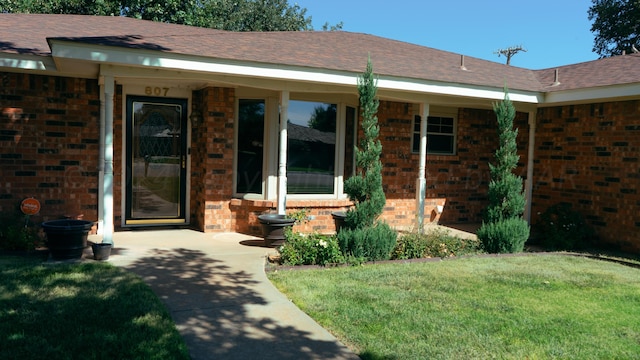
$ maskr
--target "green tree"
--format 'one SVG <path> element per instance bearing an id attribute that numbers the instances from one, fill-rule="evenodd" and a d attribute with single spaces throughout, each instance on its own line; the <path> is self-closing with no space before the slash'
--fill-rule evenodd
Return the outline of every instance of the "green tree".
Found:
<path id="1" fill-rule="evenodd" d="M 346 212 L 345 225 L 338 233 L 338 243 L 344 255 L 348 258 L 364 259 L 373 261 L 389 259 L 395 246 L 398 234 L 387 224 L 377 220 L 383 211 L 386 201 L 382 180 L 382 165 L 380 158 L 382 151 L 382 145 L 378 138 L 380 129 L 378 123 L 377 113 L 379 104 L 377 97 L 377 81 L 374 76 L 372 63 L 369 57 L 366 69 L 362 76 L 358 78 L 358 88 L 363 135 L 359 148 L 354 149 L 356 158 L 357 174 L 346 180 L 344 184 L 345 193 L 355 205 Z"/>
<path id="2" fill-rule="evenodd" d="M 592 0 L 592 4 L 588 11 L 588 19 L 593 21 L 591 31 L 595 35 L 593 51 L 602 57 L 606 57 L 615 55 L 619 55 L 625 52 L 629 53 L 637 51 L 636 47 L 640 48 L 640 1 L 636 0 Z"/>
<path id="3" fill-rule="evenodd" d="M 34 13 L 124 16 L 141 19 L 148 20 L 213 28 L 232 31 L 293 31 L 312 30 L 311 17 L 306 15 L 306 8 L 301 8 L 298 4 L 290 5 L 287 0 L 167 0 L 163 1 L 153 0 L 27 0 L 20 1 L 10 0 L 0 0 L 0 11 L 7 13 Z M 341 23 L 330 29 L 342 27 Z"/>
<path id="4" fill-rule="evenodd" d="M 379 128 L 377 114 L 379 101 L 376 97 L 377 91 L 377 82 L 374 77 L 371 60 L 369 58 L 365 73 L 358 80 L 358 88 L 362 121 L 362 127 L 364 136 L 360 143 L 360 148 L 355 147 L 357 174 L 346 180 L 344 185 L 345 191 L 355 206 L 347 212 L 346 225 L 351 228 L 371 226 L 382 212 L 386 201 L 382 183 L 382 165 L 380 159 L 382 146 L 378 138 L 379 134 Z"/>
<path id="5" fill-rule="evenodd" d="M 515 109 L 509 98 L 506 88 L 504 101 L 494 104 L 494 111 L 497 118 L 499 145 L 495 153 L 496 164 L 489 164 L 491 180 L 488 193 L 489 203 L 483 223 L 477 234 L 486 251 L 494 253 L 515 252 L 520 252 L 529 236 L 529 226 L 522 217 L 525 206 L 525 200 L 522 183 L 522 178 L 514 174 L 519 158 L 517 151 L 517 138 L 518 130 L 513 128 L 513 121 L 515 117 Z"/>
<path id="6" fill-rule="evenodd" d="M 308 122 L 308 127 L 321 131 L 326 132 L 336 132 L 336 127 L 337 109 L 335 104 L 331 104 L 326 106 L 316 106 Z"/>

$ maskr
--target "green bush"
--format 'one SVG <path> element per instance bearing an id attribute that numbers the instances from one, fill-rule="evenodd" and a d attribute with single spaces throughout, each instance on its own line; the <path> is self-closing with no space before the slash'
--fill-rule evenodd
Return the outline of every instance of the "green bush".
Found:
<path id="1" fill-rule="evenodd" d="M 593 235 L 593 231 L 587 224 L 583 217 L 579 212 L 572 210 L 571 205 L 567 203 L 560 203 L 550 207 L 541 215 L 536 227 L 539 232 L 541 245 L 550 250 L 558 250 L 581 249 L 588 245 Z"/>
<path id="2" fill-rule="evenodd" d="M 286 240 L 284 244 L 278 248 L 280 255 L 280 263 L 288 265 L 325 265 L 329 264 L 342 263 L 344 260 L 340 251 L 337 240 L 335 236 L 323 235 L 315 233 L 311 234 L 304 234 L 292 231 L 288 229 L 285 234 Z"/>
<path id="3" fill-rule="evenodd" d="M 492 253 L 514 253 L 523 251 L 525 241 L 529 238 L 530 229 L 528 223 L 523 219 L 518 217 L 514 217 L 491 223 L 483 223 L 481 227 L 477 232 L 478 238 L 482 244 L 485 251 Z"/>
<path id="4" fill-rule="evenodd" d="M 449 231 L 441 229 L 435 229 L 425 233 L 410 233 L 400 236 L 391 257 L 395 259 L 435 258 L 437 257 L 442 258 L 477 253 L 481 251 L 480 241 L 473 239 L 465 239 L 451 234 Z"/>
<path id="5" fill-rule="evenodd" d="M 385 260 L 389 259 L 397 241 L 397 233 L 386 223 L 379 222 L 370 227 L 352 229 L 344 228 L 338 233 L 338 242 L 341 250 L 345 257 L 365 259 L 369 261 Z"/>
<path id="6" fill-rule="evenodd" d="M 27 217 L 21 216 L 5 216 L 0 221 L 0 250 L 19 251 L 30 251 L 42 244 L 42 239 L 39 237 L 36 229 Z"/>

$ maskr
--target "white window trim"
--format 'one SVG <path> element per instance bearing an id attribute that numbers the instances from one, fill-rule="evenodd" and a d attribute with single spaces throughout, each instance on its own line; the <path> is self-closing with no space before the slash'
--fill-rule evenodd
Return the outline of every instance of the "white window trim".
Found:
<path id="1" fill-rule="evenodd" d="M 429 152 L 427 149 L 427 155 L 438 156 L 453 156 L 457 155 L 458 133 L 458 120 L 457 113 L 455 112 L 437 111 L 439 112 L 430 112 L 428 117 L 444 117 L 453 119 L 453 152 L 451 153 Z M 418 142 L 420 138 L 419 130 L 417 133 L 414 129 L 415 129 L 416 116 L 420 116 L 420 114 L 414 114 L 411 125 L 411 154 L 419 154 L 419 147 L 416 152 L 414 150 L 416 146 L 414 142 L 415 138 L 415 134 L 418 133 Z M 429 134 L 439 134 L 437 133 L 431 133 L 427 131 L 427 138 Z M 449 135 L 448 133 L 443 135 Z"/>

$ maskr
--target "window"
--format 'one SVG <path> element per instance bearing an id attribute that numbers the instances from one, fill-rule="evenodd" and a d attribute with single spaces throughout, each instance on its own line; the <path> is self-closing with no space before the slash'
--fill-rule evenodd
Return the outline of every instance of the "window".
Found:
<path id="1" fill-rule="evenodd" d="M 239 101 L 237 143 L 237 158 L 236 193 L 251 193 L 262 194 L 263 170 L 263 144 L 265 112 L 265 100 L 249 100 L 241 99 Z"/>
<path id="2" fill-rule="evenodd" d="M 289 104 L 287 131 L 288 136 L 287 157 L 287 194 L 334 194 L 334 185 L 336 154 L 336 135 L 337 105 L 327 103 L 291 100 Z"/>
<path id="3" fill-rule="evenodd" d="M 455 153 L 455 118 L 450 116 L 429 116 L 427 122 L 427 153 L 431 154 L 454 155 Z M 412 149 L 413 153 L 419 153 L 420 149 L 420 127 L 421 117 L 417 115 L 414 118 Z"/>
<path id="4" fill-rule="evenodd" d="M 346 180 L 355 174 L 355 146 L 357 142 L 357 125 L 356 108 L 350 106 L 346 106 L 346 111 L 345 118 L 346 116 L 344 157 L 344 170 L 343 179 Z"/>

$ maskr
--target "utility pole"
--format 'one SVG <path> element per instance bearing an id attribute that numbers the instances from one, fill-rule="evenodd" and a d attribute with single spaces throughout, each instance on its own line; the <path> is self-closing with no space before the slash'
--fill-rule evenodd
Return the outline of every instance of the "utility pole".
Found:
<path id="1" fill-rule="evenodd" d="M 502 55 L 506 57 L 507 58 L 506 63 L 506 65 L 510 65 L 511 58 L 516 54 L 520 52 L 524 52 L 528 51 L 521 46 L 512 46 L 505 49 L 500 49 L 494 52 L 496 55 L 497 53 L 499 58 Z"/>

